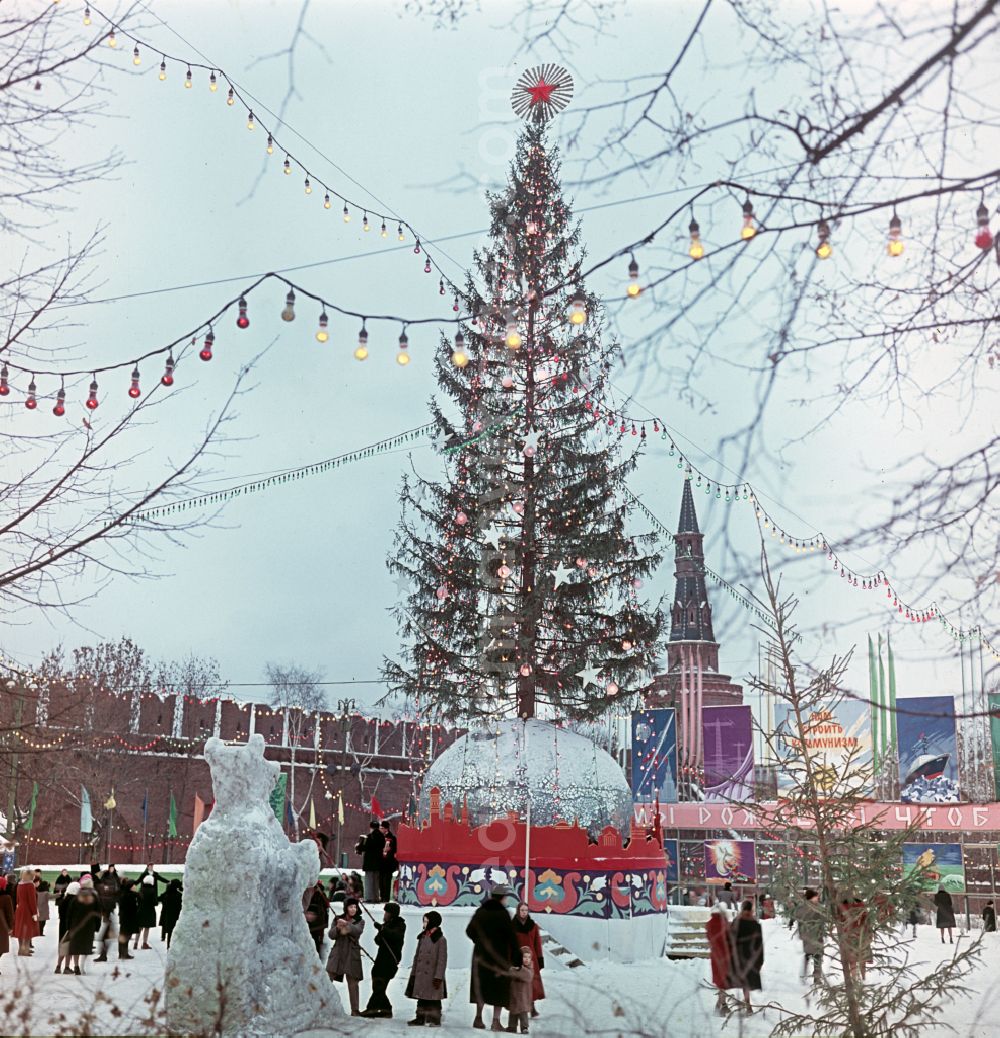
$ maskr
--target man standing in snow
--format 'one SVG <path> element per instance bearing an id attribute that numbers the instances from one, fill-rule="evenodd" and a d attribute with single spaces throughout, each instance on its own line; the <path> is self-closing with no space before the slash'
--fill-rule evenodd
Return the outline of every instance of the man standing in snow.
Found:
<path id="1" fill-rule="evenodd" d="M 728 911 L 734 911 L 737 901 L 736 896 L 732 889 L 732 882 L 726 881 L 721 891 L 719 891 L 716 897 L 716 903 L 725 905 Z"/>
<path id="2" fill-rule="evenodd" d="M 379 822 L 375 819 L 371 819 L 369 833 L 360 837 L 355 851 L 362 855 L 362 867 L 364 875 L 364 901 L 372 903 L 377 902 L 379 898 L 380 878 L 385 843 L 385 839 L 380 831 Z"/>

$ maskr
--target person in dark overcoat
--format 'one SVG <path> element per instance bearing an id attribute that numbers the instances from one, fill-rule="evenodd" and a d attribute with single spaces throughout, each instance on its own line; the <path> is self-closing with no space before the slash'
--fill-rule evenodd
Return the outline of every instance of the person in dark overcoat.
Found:
<path id="1" fill-rule="evenodd" d="M 746 1012 L 752 1012 L 750 991 L 761 991 L 761 971 L 764 961 L 764 945 L 761 927 L 754 914 L 753 902 L 748 900 L 743 902 L 740 913 L 732 924 L 732 934 L 733 948 L 732 971 L 737 982 L 743 991 Z"/>
<path id="2" fill-rule="evenodd" d="M 423 931 L 418 935 L 417 944 L 405 993 L 407 997 L 417 1000 L 415 1018 L 409 1022 L 409 1026 L 441 1026 L 442 1001 L 447 997 L 446 975 L 447 963 L 447 941 L 441 929 L 442 918 L 438 912 L 432 910 L 423 915 Z"/>
<path id="3" fill-rule="evenodd" d="M 544 986 L 541 977 L 541 972 L 544 968 L 544 958 L 542 950 L 541 931 L 537 923 L 531 918 L 528 905 L 524 902 L 519 902 L 513 921 L 516 939 L 520 948 L 529 948 L 532 954 L 532 1003 L 530 1007 L 530 1016 L 535 1018 L 539 1015 L 534 1003 L 545 998 Z"/>
<path id="4" fill-rule="evenodd" d="M 313 887 L 306 891 L 303 897 L 305 917 L 318 954 L 321 957 L 324 937 L 329 921 L 329 901 L 321 881 L 317 881 Z"/>
<path id="5" fill-rule="evenodd" d="M 36 890 L 34 884 L 34 873 L 29 867 L 21 870 L 20 880 L 16 889 L 15 916 L 13 932 L 18 941 L 18 955 L 27 956 L 33 954 L 31 942 L 39 934 Z"/>
<path id="6" fill-rule="evenodd" d="M 36 880 L 36 891 L 38 914 L 39 935 L 43 937 L 46 922 L 50 919 L 50 887 L 47 881 L 38 877 Z"/>
<path id="7" fill-rule="evenodd" d="M 475 912 L 466 930 L 466 934 L 473 943 L 470 983 L 470 1001 L 476 1005 L 476 1015 L 472 1027 L 484 1029 L 483 1012 L 486 1003 L 493 1007 L 493 1030 L 500 1030 L 501 1009 L 508 1007 L 510 992 L 510 970 L 521 963 L 520 949 L 511 918 L 504 904 L 504 899 L 511 893 L 506 886 L 499 885 L 493 888 L 489 897 Z"/>
<path id="8" fill-rule="evenodd" d="M 954 944 L 953 935 L 953 930 L 956 924 L 953 903 L 950 894 L 941 886 L 933 898 L 936 908 L 936 925 L 940 932 L 941 943 L 944 943 L 944 930 L 948 929 L 949 942 Z"/>
<path id="9" fill-rule="evenodd" d="M 984 924 L 984 932 L 996 932 L 996 914 L 993 900 L 988 900 L 982 912 L 982 916 Z"/>
<path id="10" fill-rule="evenodd" d="M 67 954 L 72 964 L 67 963 L 64 971 L 82 975 L 86 958 L 93 953 L 94 937 L 101 925 L 102 917 L 97 897 L 92 884 L 81 884 L 75 897 L 67 910 Z M 74 884 L 69 885 L 67 893 L 72 890 Z"/>
<path id="11" fill-rule="evenodd" d="M 7 882 L 6 877 L 0 876 L 0 957 L 9 951 L 9 938 L 14 926 L 14 909 L 11 897 L 7 889 Z"/>
<path id="12" fill-rule="evenodd" d="M 137 889 L 139 907 L 138 908 L 138 921 L 139 931 L 136 932 L 133 944 L 134 949 L 138 948 L 141 935 L 143 949 L 150 950 L 149 939 L 149 930 L 156 927 L 156 908 L 157 898 L 155 877 L 147 871 L 142 877 Z"/>
<path id="13" fill-rule="evenodd" d="M 377 950 L 371 973 L 372 979 L 372 992 L 362 1016 L 373 1018 L 391 1018 L 393 1014 L 391 1004 L 386 994 L 388 983 L 396 974 L 400 966 L 405 935 L 406 925 L 400 914 L 400 906 L 394 902 L 389 902 L 384 907 L 383 922 L 374 924 L 377 932 L 375 938 Z"/>
<path id="14" fill-rule="evenodd" d="M 139 902 L 135 887 L 134 881 L 128 878 L 123 878 L 120 883 L 118 902 L 119 928 L 118 943 L 119 959 L 129 959 L 133 958 L 128 951 L 128 939 L 139 932 Z"/>
<path id="15" fill-rule="evenodd" d="M 388 823 L 383 821 L 380 826 L 380 832 L 384 841 L 379 876 L 379 895 L 382 902 L 390 902 L 392 895 L 392 883 L 393 877 L 398 867 L 397 853 L 397 838 L 391 831 Z"/>
<path id="16" fill-rule="evenodd" d="M 360 938 L 365 926 L 357 899 L 348 897 L 344 903 L 343 914 L 336 917 L 329 933 L 333 943 L 327 962 L 326 971 L 333 981 L 340 981 L 346 979 L 349 995 L 352 1016 L 360 1016 L 359 987 L 363 974 L 360 944 Z"/>
<path id="17" fill-rule="evenodd" d="M 63 896 L 67 887 L 72 880 L 68 870 L 64 867 L 55 879 L 53 883 L 53 894 L 57 900 Z"/>
<path id="18" fill-rule="evenodd" d="M 360 837 L 356 847 L 356 852 L 362 855 L 362 870 L 364 874 L 364 900 L 373 903 L 377 901 L 379 895 L 380 875 L 385 841 L 377 820 L 371 819 L 369 833 Z"/>
<path id="19" fill-rule="evenodd" d="M 64 890 L 57 903 L 59 921 L 57 955 L 57 963 L 54 973 L 62 973 L 64 963 L 69 973 L 69 956 L 67 934 L 69 909 L 75 900 L 80 888 L 79 882 L 71 881 Z"/>
<path id="20" fill-rule="evenodd" d="M 733 978 L 732 968 L 733 950 L 733 938 L 729 916 L 725 902 L 714 905 L 706 925 L 706 932 L 709 943 L 712 984 L 717 988 L 717 1001 L 716 1010 L 720 1015 L 726 1013 L 726 990 L 740 986 Z"/>
<path id="21" fill-rule="evenodd" d="M 168 949 L 169 949 L 173 932 L 181 912 L 183 897 L 183 888 L 180 880 L 175 878 L 168 881 L 167 887 L 158 899 L 161 906 L 160 915 L 161 938 L 165 941 Z"/>
<path id="22" fill-rule="evenodd" d="M 796 908 L 793 919 L 797 924 L 804 957 L 802 974 L 805 978 L 811 959 L 813 968 L 812 977 L 813 984 L 820 984 L 823 979 L 822 964 L 826 933 L 826 923 L 818 892 L 812 889 L 806 889 L 802 902 Z"/>

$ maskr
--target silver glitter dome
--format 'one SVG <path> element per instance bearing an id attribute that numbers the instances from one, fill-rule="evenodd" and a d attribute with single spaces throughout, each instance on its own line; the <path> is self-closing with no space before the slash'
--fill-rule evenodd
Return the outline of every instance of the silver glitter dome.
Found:
<path id="1" fill-rule="evenodd" d="M 466 802 L 471 825 L 485 824 L 514 810 L 524 820 L 529 802 L 531 825 L 550 825 L 559 821 L 576 822 L 593 836 L 610 824 L 626 838 L 629 833 L 632 815 L 632 793 L 621 768 L 607 752 L 583 736 L 541 720 L 505 720 L 485 731 L 471 733 L 453 742 L 431 765 L 424 776 L 419 804 L 420 820 L 430 818 L 430 790 L 439 788 L 442 805 L 451 802 L 457 818 Z"/>

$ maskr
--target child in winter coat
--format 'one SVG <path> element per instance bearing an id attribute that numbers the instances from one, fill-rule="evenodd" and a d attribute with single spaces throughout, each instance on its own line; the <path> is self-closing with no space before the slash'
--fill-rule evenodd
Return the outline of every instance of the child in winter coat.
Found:
<path id="1" fill-rule="evenodd" d="M 409 1022 L 409 1026 L 441 1026 L 442 1001 L 447 997 L 445 974 L 447 966 L 447 941 L 441 929 L 442 916 L 433 909 L 423 916 L 424 929 L 418 936 L 411 972 L 405 993 L 407 997 L 417 1000 L 415 1019 Z"/>
<path id="2" fill-rule="evenodd" d="M 360 938 L 365 926 L 364 920 L 361 916 L 359 902 L 354 898 L 347 898 L 344 903 L 344 913 L 336 917 L 329 933 L 333 943 L 329 956 L 326 969 L 332 980 L 339 981 L 346 979 L 348 990 L 352 1016 L 360 1016 L 360 1005 L 359 986 L 363 976 L 360 943 Z"/>
<path id="3" fill-rule="evenodd" d="M 511 971 L 512 982 L 510 990 L 509 1017 L 507 1031 L 514 1032 L 520 1027 L 520 1032 L 526 1034 L 529 1030 L 529 1016 L 532 1006 L 532 985 L 534 977 L 533 959 L 531 949 L 527 947 L 522 947 L 522 964 Z"/>

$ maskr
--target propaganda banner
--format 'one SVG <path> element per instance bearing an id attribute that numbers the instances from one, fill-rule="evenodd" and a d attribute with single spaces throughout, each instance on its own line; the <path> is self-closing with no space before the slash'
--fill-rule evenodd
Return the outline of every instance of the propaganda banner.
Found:
<path id="1" fill-rule="evenodd" d="M 935 892 L 942 886 L 949 894 L 964 893 L 966 889 L 961 843 L 950 844 L 904 843 L 902 847 L 902 861 L 904 875 L 908 876 L 920 872 L 922 879 L 922 889 L 926 892 Z"/>
<path id="2" fill-rule="evenodd" d="M 631 784 L 634 802 L 653 801 L 657 799 L 662 803 L 673 803 L 677 801 L 677 739 L 675 710 L 671 708 L 639 710 L 632 715 Z"/>
<path id="3" fill-rule="evenodd" d="M 738 883 L 755 883 L 756 877 L 755 843 L 752 841 L 724 840 L 708 840 L 704 842 L 705 862 L 705 878 L 707 883 L 721 885 L 727 882 Z"/>
<path id="4" fill-rule="evenodd" d="M 951 803 L 959 801 L 959 793 L 954 698 L 949 696 L 905 697 L 897 700 L 896 718 L 899 760 L 900 800 L 905 803 Z"/>
<path id="5" fill-rule="evenodd" d="M 663 842 L 663 849 L 666 862 L 666 881 L 671 884 L 676 884 L 679 880 L 679 841 L 675 839 L 665 839 Z"/>
<path id="6" fill-rule="evenodd" d="M 778 795 L 784 795 L 801 786 L 804 779 L 804 755 L 808 753 L 819 787 L 837 795 L 863 795 L 870 791 L 872 783 L 872 734 L 871 711 L 868 703 L 852 699 L 843 700 L 809 712 L 803 717 L 802 732 L 798 730 L 795 714 L 789 703 L 779 703 L 774 706 L 775 721 L 774 746 L 778 759 Z"/>
<path id="7" fill-rule="evenodd" d="M 754 767 L 751 706 L 706 706 L 702 712 L 704 759 L 704 797 L 706 801 L 726 801 L 732 803 L 741 803 L 753 798 Z"/>

